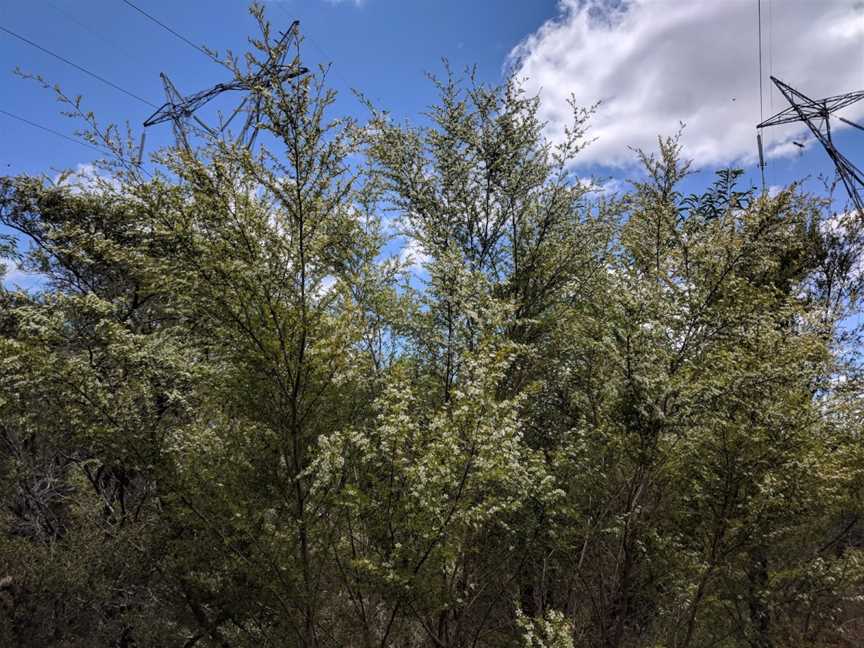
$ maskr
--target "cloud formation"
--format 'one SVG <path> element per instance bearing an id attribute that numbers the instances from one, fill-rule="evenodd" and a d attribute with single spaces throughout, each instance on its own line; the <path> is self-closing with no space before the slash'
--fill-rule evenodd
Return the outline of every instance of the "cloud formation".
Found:
<path id="1" fill-rule="evenodd" d="M 598 140 L 584 151 L 581 162 L 621 166 L 634 160 L 627 146 L 654 149 L 657 135 L 672 135 L 683 121 L 686 125 L 683 142 L 687 154 L 703 164 L 750 163 L 756 159 L 755 125 L 760 121 L 757 2 L 741 0 L 559 0 L 559 16 L 545 23 L 511 52 L 510 64 L 517 75 L 528 79 L 527 88 L 542 96 L 541 116 L 548 121 L 551 137 L 559 137 L 570 115 L 567 100 L 572 94 L 578 105 L 589 106 L 601 100 L 589 133 Z M 788 105 L 767 77 L 770 73 L 815 99 L 864 88 L 864 3 L 859 0 L 762 0 L 764 114 L 766 118 Z M 765 131 L 768 156 L 787 155 L 798 149 L 791 140 L 803 137 L 802 127 L 776 127 Z M 854 120 L 864 115 L 864 101 L 844 111 L 843 115 Z"/>
<path id="2" fill-rule="evenodd" d="M 410 272 L 417 274 L 425 272 L 424 266 L 431 261 L 431 256 L 424 252 L 419 242 L 413 238 L 407 238 L 406 242 L 399 252 L 398 257 L 401 262 L 406 264 Z"/>
<path id="3" fill-rule="evenodd" d="M 0 278 L 6 290 L 28 290 L 39 286 L 44 280 L 44 276 L 38 274 L 25 271 L 19 265 L 13 261 L 0 259 L 0 274 Z"/>
<path id="4" fill-rule="evenodd" d="M 344 4 L 349 4 L 359 8 L 363 7 L 365 3 L 365 0 L 324 0 L 329 4 L 335 5 Z"/>
<path id="5" fill-rule="evenodd" d="M 108 190 L 121 191 L 121 182 L 116 178 L 111 177 L 103 172 L 92 163 L 78 163 L 75 169 L 56 174 L 53 179 L 54 185 L 68 187 L 72 193 L 93 192 L 103 192 Z"/>

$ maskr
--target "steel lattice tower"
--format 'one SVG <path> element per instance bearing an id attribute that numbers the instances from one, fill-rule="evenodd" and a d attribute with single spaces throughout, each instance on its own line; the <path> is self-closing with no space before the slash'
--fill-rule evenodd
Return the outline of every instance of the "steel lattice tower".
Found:
<path id="1" fill-rule="evenodd" d="M 814 100 L 771 75 L 772 81 L 789 103 L 789 107 L 757 125 L 760 165 L 763 170 L 765 165 L 762 147 L 761 129 L 771 126 L 800 122 L 805 123 L 813 135 L 821 144 L 832 160 L 852 202 L 860 215 L 864 218 L 864 201 L 860 192 L 864 187 L 864 174 L 847 158 L 838 151 L 832 140 L 831 119 L 832 114 L 859 101 L 864 100 L 864 91 L 851 92 L 818 100 Z M 863 126 L 839 116 L 833 116 L 840 121 L 864 132 Z"/>
<path id="2" fill-rule="evenodd" d="M 220 83 L 210 88 L 188 96 L 183 96 L 164 73 L 160 74 L 165 91 L 166 101 L 142 124 L 145 128 L 161 123 L 172 122 L 178 146 L 182 145 L 187 152 L 191 152 L 188 137 L 188 119 L 193 119 L 212 136 L 218 137 L 242 109 L 247 108 L 247 119 L 235 143 L 251 148 L 258 131 L 258 122 L 261 103 L 260 90 L 274 83 L 282 83 L 307 73 L 308 69 L 298 65 L 284 63 L 288 50 L 288 40 L 298 36 L 299 21 L 294 21 L 271 50 L 271 57 L 255 74 L 226 83 Z M 228 119 L 216 129 L 210 127 L 193 113 L 219 95 L 230 91 L 246 91 L 246 95 Z M 144 138 L 143 132 L 138 154 L 139 163 L 143 152 Z"/>

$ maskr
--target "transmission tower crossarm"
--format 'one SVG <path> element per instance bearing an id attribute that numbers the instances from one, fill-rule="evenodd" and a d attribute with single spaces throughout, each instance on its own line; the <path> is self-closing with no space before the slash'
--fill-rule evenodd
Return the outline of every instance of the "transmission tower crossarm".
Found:
<path id="1" fill-rule="evenodd" d="M 757 129 L 789 123 L 792 123 L 800 121 L 800 116 L 798 111 L 792 107 L 789 107 L 762 122 L 757 125 Z"/>
<path id="2" fill-rule="evenodd" d="M 772 81 L 783 95 L 789 104 L 787 108 L 757 125 L 758 131 L 766 127 L 799 122 L 805 124 L 815 138 L 823 147 L 831 159 L 851 201 L 860 215 L 864 218 L 864 200 L 861 195 L 861 191 L 864 187 L 864 174 L 847 158 L 838 151 L 832 139 L 831 124 L 830 120 L 833 113 L 864 99 L 864 90 L 832 96 L 819 100 L 814 100 L 771 75 Z M 863 131 L 864 127 L 848 119 L 835 115 L 838 120 Z M 760 165 L 764 164 L 762 160 L 761 141 L 760 137 Z"/>
<path id="3" fill-rule="evenodd" d="M 188 96 L 183 96 L 164 73 L 160 75 L 164 86 L 166 101 L 143 123 L 145 127 L 167 122 L 172 122 L 176 141 L 190 152 L 188 121 L 193 120 L 212 137 L 220 137 L 237 114 L 244 110 L 248 113 L 240 133 L 234 142 L 250 149 L 258 133 L 262 99 L 267 89 L 308 73 L 308 69 L 300 65 L 298 59 L 286 65 L 285 61 L 289 50 L 289 39 L 298 37 L 299 21 L 295 20 L 285 32 L 271 45 L 267 45 L 265 60 L 261 61 L 256 70 L 243 75 L 235 70 L 235 80 L 217 84 L 207 89 Z M 243 91 L 247 94 L 225 122 L 220 115 L 220 124 L 218 128 L 211 128 L 194 113 L 221 94 L 233 91 Z M 143 152 L 143 139 L 139 151 L 139 157 Z"/>
<path id="4" fill-rule="evenodd" d="M 821 100 L 830 114 L 864 99 L 864 91 L 859 91 L 835 96 Z"/>
<path id="5" fill-rule="evenodd" d="M 864 126 L 850 120 L 838 116 L 837 118 L 848 125 L 860 130 L 864 131 Z"/>
<path id="6" fill-rule="evenodd" d="M 859 91 L 832 96 L 821 100 L 814 100 L 776 78 L 772 76 L 771 79 L 790 104 L 789 107 L 760 123 L 756 128 L 761 128 L 800 121 L 805 117 L 810 118 L 817 118 L 834 113 L 864 99 L 864 91 Z M 838 119 L 850 125 L 861 127 L 838 116 Z"/>

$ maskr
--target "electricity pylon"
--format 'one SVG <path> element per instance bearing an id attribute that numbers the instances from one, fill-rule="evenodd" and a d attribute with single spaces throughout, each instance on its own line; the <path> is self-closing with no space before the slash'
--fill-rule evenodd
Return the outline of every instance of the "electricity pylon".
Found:
<path id="1" fill-rule="evenodd" d="M 164 73 L 160 74 L 163 83 L 166 99 L 165 103 L 143 123 L 145 128 L 161 123 L 172 122 L 177 144 L 190 153 L 188 119 L 193 119 L 212 136 L 217 137 L 225 130 L 237 114 L 248 105 L 247 119 L 235 143 L 251 148 L 257 134 L 261 103 L 260 90 L 275 83 L 279 84 L 307 73 L 309 69 L 295 64 L 285 64 L 288 51 L 288 39 L 297 36 L 299 21 L 294 21 L 270 50 L 270 57 L 255 74 L 226 83 L 220 83 L 210 88 L 188 96 L 183 96 Z M 194 113 L 217 96 L 230 91 L 247 91 L 246 95 L 228 119 L 216 130 L 206 124 Z M 144 137 L 143 132 L 137 158 L 139 164 L 143 153 Z"/>
<path id="2" fill-rule="evenodd" d="M 757 125 L 760 163 L 764 178 L 764 158 L 762 148 L 761 129 L 766 127 L 799 122 L 805 123 L 814 136 L 822 145 L 832 160 L 852 202 L 863 219 L 864 217 L 864 200 L 861 195 L 861 189 L 864 189 L 864 174 L 847 158 L 838 151 L 833 142 L 830 118 L 832 114 L 859 101 L 864 100 L 864 91 L 851 92 L 818 100 L 814 100 L 771 75 L 771 79 L 789 103 L 789 107 Z M 864 132 L 863 126 L 839 116 L 833 115 L 840 121 Z"/>

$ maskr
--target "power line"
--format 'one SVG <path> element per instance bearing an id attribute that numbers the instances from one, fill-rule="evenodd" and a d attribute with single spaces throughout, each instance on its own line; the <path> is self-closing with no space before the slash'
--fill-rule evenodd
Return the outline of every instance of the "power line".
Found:
<path id="1" fill-rule="evenodd" d="M 210 60 L 220 65 L 224 65 L 217 58 L 176 31 L 167 25 L 128 0 L 121 0 L 128 6 L 137 11 L 150 20 L 169 32 L 176 37 L 206 56 Z"/>
<path id="2" fill-rule="evenodd" d="M 774 42 L 773 27 L 773 23 L 772 0 L 768 0 L 768 57 L 769 79 L 774 77 L 773 58 L 773 46 Z M 773 99 L 775 88 L 772 83 L 768 90 L 768 100 L 769 110 L 771 114 L 775 113 Z M 767 173 L 769 183 L 772 175 L 766 166 L 762 173 Z M 763 181 L 763 190 L 765 184 Z"/>
<path id="3" fill-rule="evenodd" d="M 763 74 L 762 23 L 761 0 L 757 0 L 757 21 L 758 43 L 758 76 L 759 96 L 760 124 L 764 119 L 763 82 Z M 765 168 L 766 169 L 762 136 L 762 132 L 757 127 L 757 144 L 759 156 L 759 165 L 761 176 L 762 192 L 763 196 L 767 193 Z"/>
<path id="4" fill-rule="evenodd" d="M 334 59 L 327 54 L 324 50 L 310 34 L 304 34 L 304 39 L 308 39 L 313 46 L 317 49 L 324 59 L 330 61 L 336 75 L 345 85 L 351 95 L 352 85 L 339 70 L 335 63 Z M 275 3 L 276 8 L 277 7 L 286 14 L 290 16 L 289 12 L 279 3 Z"/>
<path id="5" fill-rule="evenodd" d="M 774 42 L 773 29 L 773 23 L 772 0 L 768 0 L 768 55 L 769 77 L 774 76 L 773 61 L 773 46 Z M 773 87 L 769 87 L 769 109 L 772 113 L 774 112 L 773 101 L 773 96 L 774 92 Z"/>
<path id="6" fill-rule="evenodd" d="M 763 92 L 763 81 L 762 44 L 762 30 L 761 7 L 761 0 L 757 0 L 757 12 L 758 34 L 758 53 L 759 75 L 759 89 L 760 111 L 760 122 L 764 121 Z"/>
<path id="7" fill-rule="evenodd" d="M 0 114 L 6 115 L 6 116 L 24 123 L 36 128 L 52 134 L 74 143 L 90 148 L 104 154 L 108 151 L 85 141 L 67 135 L 48 127 L 29 120 L 25 118 L 2 109 L 0 109 Z"/>
<path id="8" fill-rule="evenodd" d="M 78 19 L 75 15 L 58 6 L 53 0 L 45 0 L 53 9 L 67 19 L 95 36 L 115 50 L 122 52 L 129 58 L 145 65 L 145 67 L 150 64 L 144 62 L 140 55 L 132 53 L 125 47 L 112 38 L 106 36 L 92 26 L 83 21 Z"/>
<path id="9" fill-rule="evenodd" d="M 92 144 L 83 140 L 72 137 L 48 127 L 29 120 L 25 118 L 2 109 L 0 109 L 0 113 L 8 117 L 24 123 L 28 125 L 69 141 L 92 149 L 100 153 L 113 155 L 122 162 L 126 162 L 117 153 L 101 147 Z M 153 177 L 151 173 L 139 164 L 133 164 L 143 173 L 149 177 Z"/>
<path id="10" fill-rule="evenodd" d="M 65 63 L 109 86 L 153 108 L 159 108 L 155 104 L 125 89 L 103 77 L 43 47 L 21 35 L 14 32 L 0 25 L 0 30 Z"/>

